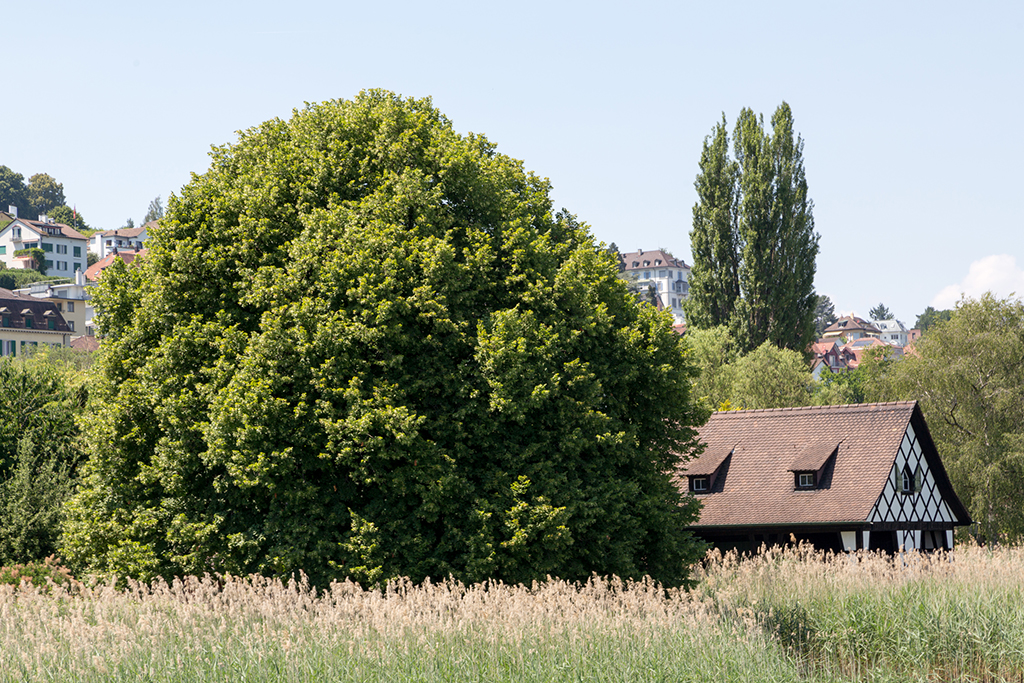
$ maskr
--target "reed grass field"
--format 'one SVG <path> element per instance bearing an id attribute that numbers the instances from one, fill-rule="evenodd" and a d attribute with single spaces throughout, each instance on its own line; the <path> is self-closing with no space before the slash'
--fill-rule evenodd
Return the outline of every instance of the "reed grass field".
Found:
<path id="1" fill-rule="evenodd" d="M 285 583 L 260 577 L 204 577 L 117 588 L 112 584 L 0 588 L 0 680 L 5 681 L 933 681 L 1024 680 L 1024 548 L 958 548 L 954 553 L 890 558 L 868 554 L 825 556 L 804 547 L 766 550 L 747 558 L 712 553 L 696 573 L 692 590 L 664 590 L 649 582 L 630 583 L 596 578 L 582 585 L 553 580 L 531 586 L 391 583 L 381 590 L 365 590 L 349 582 L 319 592 L 299 581 Z"/>

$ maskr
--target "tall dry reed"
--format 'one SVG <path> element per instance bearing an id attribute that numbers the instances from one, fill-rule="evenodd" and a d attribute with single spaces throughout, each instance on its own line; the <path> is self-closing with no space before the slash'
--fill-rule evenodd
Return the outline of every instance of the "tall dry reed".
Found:
<path id="1" fill-rule="evenodd" d="M 81 589 L 73 595 L 56 586 L 49 596 L 31 588 L 0 590 L 0 680 L 299 681 L 643 681 L 754 680 L 800 681 L 799 669 L 762 635 L 754 623 L 723 622 L 710 604 L 682 592 L 667 593 L 651 583 L 592 580 L 581 586 L 554 580 L 528 587 L 490 583 L 468 586 L 453 582 L 416 586 L 398 581 L 382 591 L 367 591 L 351 583 L 335 584 L 322 594 L 301 583 L 283 583 L 263 578 L 205 577 L 118 590 L 109 585 Z"/>

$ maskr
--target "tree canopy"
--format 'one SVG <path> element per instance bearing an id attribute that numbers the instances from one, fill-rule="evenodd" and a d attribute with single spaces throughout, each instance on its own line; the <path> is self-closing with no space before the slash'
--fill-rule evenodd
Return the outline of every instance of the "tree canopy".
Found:
<path id="1" fill-rule="evenodd" d="M 30 177 L 27 187 L 28 200 L 31 204 L 36 215 L 48 214 L 54 208 L 65 205 L 65 198 L 62 184 L 57 182 L 52 176 L 44 173 L 37 173 Z"/>
<path id="2" fill-rule="evenodd" d="M 878 305 L 872 308 L 869 312 L 869 318 L 872 320 L 879 321 L 890 320 L 894 318 L 893 314 L 884 303 L 879 303 Z"/>
<path id="3" fill-rule="evenodd" d="M 749 109 L 741 110 L 733 135 L 735 161 L 729 160 L 725 118 L 705 140 L 696 185 L 698 196 L 690 238 L 693 249 L 690 296 L 685 305 L 688 322 L 699 328 L 729 323 L 743 351 L 751 351 L 766 342 L 803 353 L 814 338 L 814 315 L 818 300 L 813 288 L 819 237 L 814 231 L 813 202 L 809 199 L 803 163 L 803 140 L 794 134 L 791 108 L 783 101 L 771 118 L 771 129 L 766 132 L 763 120 Z"/>
<path id="4" fill-rule="evenodd" d="M 696 447 L 694 426 L 706 415 L 689 400 L 691 366 L 669 316 L 637 303 L 617 276 L 617 264 L 571 215 L 551 213 L 550 186 L 479 135 L 460 136 L 429 100 L 404 99 L 384 91 L 367 91 L 352 100 L 308 105 L 286 121 L 270 120 L 213 151 L 211 168 L 172 196 L 141 267 L 110 266 L 96 295 L 105 341 L 100 407 L 89 422 L 90 459 L 65 529 L 65 552 L 73 564 L 141 577 L 211 571 L 286 575 L 303 569 L 316 584 L 348 576 L 370 584 L 397 576 L 525 581 L 551 574 L 578 580 L 593 572 L 653 578 L 678 585 L 700 548 L 685 529 L 698 510 L 669 480 L 680 456 Z"/>
<path id="5" fill-rule="evenodd" d="M 919 329 L 923 333 L 937 324 L 943 322 L 950 320 L 952 316 L 952 311 L 948 309 L 940 310 L 935 310 L 932 306 L 928 306 L 918 317 L 915 324 L 915 328 Z"/>
<path id="6" fill-rule="evenodd" d="M 814 313 L 815 338 L 820 338 L 828 327 L 837 321 L 834 305 L 829 296 L 823 295 L 818 295 Z"/>
<path id="7" fill-rule="evenodd" d="M 146 213 L 143 219 L 143 225 L 152 221 L 161 219 L 164 214 L 164 209 L 161 198 L 158 194 L 150 203 Z"/>
<path id="8" fill-rule="evenodd" d="M 999 300 L 988 294 L 979 299 L 965 299 L 959 303 L 948 321 L 934 327 L 915 344 L 915 353 L 892 365 L 889 372 L 891 398 L 918 399 L 953 485 L 980 528 L 981 537 L 988 541 L 1024 540 L 1024 505 L 1020 502 L 1024 485 L 1024 362 L 1024 304 L 1014 299 Z"/>

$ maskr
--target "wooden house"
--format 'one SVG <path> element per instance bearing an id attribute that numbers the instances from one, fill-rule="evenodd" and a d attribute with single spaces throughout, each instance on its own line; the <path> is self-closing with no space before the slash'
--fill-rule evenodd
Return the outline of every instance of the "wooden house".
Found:
<path id="1" fill-rule="evenodd" d="M 753 549 L 761 544 L 788 543 L 792 536 L 823 549 L 846 550 L 952 549 L 954 527 L 971 523 L 969 515 L 952 488 L 917 402 L 871 404 L 716 412 L 699 432 L 706 449 L 698 458 L 682 465 L 676 482 L 704 503 L 700 519 L 692 528 L 701 537 L 722 547 Z"/>

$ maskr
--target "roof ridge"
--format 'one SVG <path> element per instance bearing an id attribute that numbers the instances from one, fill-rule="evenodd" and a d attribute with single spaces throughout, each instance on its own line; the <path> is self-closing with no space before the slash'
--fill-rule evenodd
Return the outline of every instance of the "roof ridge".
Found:
<path id="1" fill-rule="evenodd" d="M 805 411 L 826 411 L 834 409 L 847 408 L 860 409 L 872 407 L 899 406 L 915 405 L 916 400 L 901 400 L 899 401 L 871 402 L 867 403 L 853 403 L 817 406 L 798 406 L 778 408 L 745 409 L 724 411 L 714 411 L 712 415 L 750 414 L 751 413 L 779 413 Z"/>

